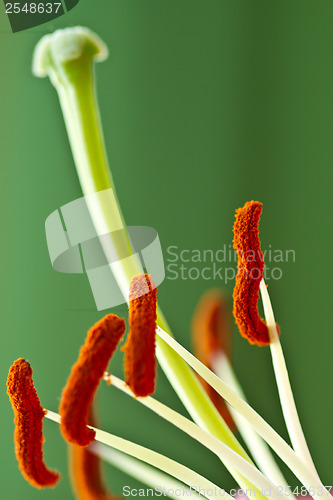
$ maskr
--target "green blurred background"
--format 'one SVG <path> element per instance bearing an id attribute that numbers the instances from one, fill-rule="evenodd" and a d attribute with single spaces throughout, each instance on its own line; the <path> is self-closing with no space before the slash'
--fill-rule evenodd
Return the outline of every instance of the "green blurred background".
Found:
<path id="1" fill-rule="evenodd" d="M 234 210 L 248 200 L 257 199 L 265 204 L 261 224 L 262 249 L 295 249 L 296 262 L 278 263 L 283 278 L 268 282 L 300 415 L 313 456 L 325 484 L 332 484 L 331 352 L 332 348 L 332 226 L 333 92 L 333 4 L 331 0 L 108 0 L 81 0 L 78 6 L 60 19 L 26 32 L 12 34 L 1 3 L 0 11 L 1 145 L 1 308 L 2 338 L 1 361 L 1 497 L 12 500 L 73 498 L 68 481 L 65 444 L 55 423 L 45 422 L 45 451 L 47 464 L 61 471 L 63 479 L 55 490 L 37 491 L 25 483 L 18 470 L 13 448 L 13 415 L 4 389 L 9 365 L 21 355 L 31 362 L 37 387 L 43 406 L 57 411 L 61 391 L 88 328 L 103 315 L 96 310 L 86 276 L 58 274 L 51 268 L 44 233 L 44 220 L 54 210 L 81 195 L 56 94 L 48 80 L 38 80 L 31 75 L 31 53 L 40 37 L 61 27 L 81 24 L 97 32 L 110 48 L 110 59 L 96 67 L 99 101 L 110 163 L 127 224 L 156 227 L 167 259 L 167 248 L 217 250 L 231 243 Z M 103 387 L 100 391 L 102 428 L 178 459 L 228 490 L 235 484 L 216 457 L 122 394 Z M 268 349 L 251 346 L 234 331 L 234 366 L 252 405 L 287 439 L 277 398 Z M 201 294 L 211 286 L 222 286 L 231 297 L 233 282 L 171 279 L 169 273 L 159 290 L 159 302 L 182 345 L 190 347 L 190 317 Z M 163 375 L 159 372 L 157 398 L 187 414 Z M 107 465 L 108 481 L 114 492 L 121 494 L 122 486 L 139 484 Z M 122 375 L 122 356 L 119 352 L 112 362 L 112 372 Z M 114 312 L 125 315 L 127 309 L 119 306 Z M 288 474 L 292 486 L 297 481 Z"/>

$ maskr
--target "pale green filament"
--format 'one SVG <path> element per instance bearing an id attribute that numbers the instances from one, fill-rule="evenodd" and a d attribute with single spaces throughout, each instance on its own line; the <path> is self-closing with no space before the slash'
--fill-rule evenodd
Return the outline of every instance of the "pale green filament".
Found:
<path id="1" fill-rule="evenodd" d="M 237 427 L 253 458 L 260 469 L 266 476 L 272 479 L 275 484 L 281 486 L 287 490 L 288 484 L 281 472 L 272 454 L 270 449 L 266 443 L 248 423 L 245 418 L 240 415 L 235 409 L 228 404 L 228 408 Z M 227 357 L 223 352 L 217 352 L 210 361 L 212 367 L 212 371 L 224 382 L 242 399 L 246 402 L 246 398 Z M 289 498 L 296 499 L 292 494 Z"/>
<path id="2" fill-rule="evenodd" d="M 273 365 L 283 413 L 289 435 L 295 451 L 311 469 L 318 478 L 318 475 L 312 460 L 305 438 L 298 415 L 290 383 L 287 369 L 275 321 L 274 315 L 269 296 L 264 279 L 261 279 L 260 288 L 263 304 L 266 322 L 268 328 L 270 339 L 270 347 Z"/>
<path id="3" fill-rule="evenodd" d="M 284 495 L 279 492 L 273 483 L 252 465 L 245 460 L 224 444 L 199 427 L 194 423 L 188 419 L 152 397 L 146 397 L 144 398 L 137 398 L 137 400 L 163 418 L 177 427 L 209 449 L 214 453 L 222 460 L 234 469 L 238 471 L 260 490 L 267 489 L 271 491 L 271 498 L 277 500 Z M 126 384 L 121 380 L 114 376 L 109 376 L 108 380 L 111 381 L 111 384 L 132 397 L 135 397 Z"/>
<path id="4" fill-rule="evenodd" d="M 95 440 L 138 459 L 161 470 L 170 475 L 176 478 L 189 486 L 194 485 L 204 491 L 203 495 L 207 498 L 211 498 L 211 494 L 206 493 L 212 491 L 219 491 L 223 489 L 213 483 L 197 473 L 183 465 L 163 455 L 137 444 L 106 432 L 90 426 L 88 426 L 96 432 Z M 51 411 L 47 411 L 45 417 L 60 424 L 60 415 Z M 233 498 L 225 492 L 224 496 L 229 500 L 233 500 Z"/>
<path id="5" fill-rule="evenodd" d="M 216 375 L 161 328 L 157 327 L 156 332 L 166 342 L 204 379 L 237 411 L 241 414 L 256 431 L 271 447 L 289 467 L 307 489 L 315 492 L 311 496 L 319 499 L 324 494 L 329 494 L 317 476 L 313 471 L 295 452 L 257 412 L 237 395 L 235 392 Z"/>
<path id="6" fill-rule="evenodd" d="M 115 449 L 95 441 L 89 445 L 89 450 L 112 465 L 116 468 L 154 489 L 157 491 L 161 491 L 165 492 L 166 496 L 173 499 L 178 500 L 180 496 L 179 491 L 183 492 L 184 485 L 168 475 L 145 463 L 137 459 Z M 202 496 L 192 490 L 185 489 L 184 496 L 189 496 L 197 500 L 202 500 Z"/>

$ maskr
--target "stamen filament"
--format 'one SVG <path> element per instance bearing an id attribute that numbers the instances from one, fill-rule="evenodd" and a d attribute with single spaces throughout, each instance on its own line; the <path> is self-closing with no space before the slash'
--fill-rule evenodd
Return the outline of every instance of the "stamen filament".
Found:
<path id="1" fill-rule="evenodd" d="M 169 422 L 199 442 L 218 456 L 224 463 L 227 468 L 231 467 L 237 470 L 249 481 L 260 490 L 269 489 L 271 493 L 269 497 L 277 499 L 282 496 L 277 490 L 274 484 L 269 480 L 258 470 L 230 448 L 210 434 L 199 427 L 193 422 L 152 397 L 136 398 L 136 400 L 153 411 L 161 417 Z M 133 398 L 136 397 L 123 381 L 114 376 L 106 375 L 104 378 L 112 382 L 110 383 Z"/>
<path id="2" fill-rule="evenodd" d="M 165 495 L 176 500 L 179 500 L 180 495 L 172 492 L 176 492 L 178 490 L 183 490 L 184 485 L 168 475 L 141 461 L 115 449 L 95 441 L 87 448 L 93 453 L 119 470 L 147 485 L 151 488 L 153 488 L 165 491 Z M 200 495 L 193 491 L 185 488 L 184 496 L 188 495 L 197 500 L 203 499 Z"/>
<path id="3" fill-rule="evenodd" d="M 267 288 L 263 278 L 260 284 L 260 288 L 263 304 L 265 316 L 270 338 L 270 347 L 273 365 L 283 414 L 289 435 L 295 451 L 298 456 L 305 462 L 315 475 L 319 478 L 310 454 L 301 425 L 297 411 L 293 395 L 286 365 L 281 344 L 277 330 L 271 303 Z"/>
<path id="4" fill-rule="evenodd" d="M 93 427 L 89 426 L 95 433 L 95 440 L 125 453 L 157 468 L 178 479 L 189 486 L 194 485 L 202 490 L 202 496 L 211 499 L 211 495 L 207 494 L 208 490 L 221 490 L 221 488 L 199 474 L 185 466 L 161 454 L 142 446 L 101 430 Z M 60 415 L 52 411 L 46 410 L 45 417 L 59 424 L 61 421 Z M 225 492 L 224 497 L 233 500 L 231 496 Z"/>
<path id="5" fill-rule="evenodd" d="M 288 484 L 281 472 L 272 454 L 270 449 L 266 443 L 261 437 L 234 408 L 228 405 L 228 408 L 239 431 L 251 454 L 261 471 L 277 485 L 285 487 L 288 487 Z M 227 357 L 222 352 L 214 356 L 211 360 L 212 371 L 218 376 L 242 399 L 247 402 L 244 394 L 231 365 Z M 292 494 L 289 498 L 295 498 Z"/>
<path id="6" fill-rule="evenodd" d="M 202 377 L 233 407 L 238 411 L 279 456 L 307 489 L 316 490 L 312 496 L 319 499 L 323 496 L 315 492 L 319 489 L 325 488 L 318 478 L 313 472 L 298 456 L 269 424 L 250 406 L 238 396 L 218 377 L 176 341 L 159 327 L 156 330 L 157 335 L 163 339 L 173 349 Z"/>

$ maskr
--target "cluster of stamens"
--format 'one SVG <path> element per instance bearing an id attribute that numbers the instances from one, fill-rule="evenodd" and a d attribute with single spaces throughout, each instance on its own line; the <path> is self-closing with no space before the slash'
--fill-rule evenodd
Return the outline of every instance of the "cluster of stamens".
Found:
<path id="1" fill-rule="evenodd" d="M 288 431 L 298 453 L 291 449 L 247 403 L 242 396 L 230 364 L 230 328 L 225 298 L 216 290 L 209 291 L 199 303 L 193 321 L 193 337 L 196 359 L 156 324 L 157 289 L 150 275 L 142 274 L 133 277 L 129 290 L 129 334 L 124 347 L 126 384 L 107 372 L 109 362 L 125 332 L 125 321 L 114 314 L 107 315 L 89 330 L 86 340 L 72 369 L 61 398 L 59 416 L 42 408 L 32 381 L 32 371 L 28 362 L 21 358 L 14 363 L 10 370 L 7 383 L 8 392 L 15 414 L 15 432 L 16 454 L 22 474 L 32 485 L 39 488 L 55 486 L 59 478 L 58 474 L 48 469 L 43 460 L 42 420 L 46 416 L 59 422 L 63 436 L 70 446 L 71 477 L 77 498 L 83 500 L 108 500 L 116 497 L 107 493 L 101 475 L 99 458 L 91 452 L 89 445 L 96 439 L 102 442 L 117 443 L 117 438 L 110 436 L 104 442 L 99 430 L 95 428 L 93 404 L 95 393 L 102 379 L 129 394 L 215 452 L 240 482 L 249 481 L 256 488 L 267 485 L 274 490 L 284 479 L 274 461 L 265 441 L 275 450 L 311 493 L 311 480 L 319 488 L 321 484 L 313 465 L 298 419 L 285 417 Z M 156 375 L 155 342 L 156 334 L 183 358 L 199 375 L 206 391 L 224 421 L 232 428 L 238 427 L 260 467 L 256 468 L 242 449 L 231 448 L 193 423 L 149 396 L 154 392 Z M 279 337 L 269 332 L 276 327 L 266 288 L 261 278 L 261 286 L 265 311 L 270 319 L 267 323 L 259 317 L 257 307 L 259 284 L 257 279 L 249 274 L 257 265 L 262 270 L 258 227 L 261 203 L 250 202 L 236 212 L 236 221 L 234 226 L 235 246 L 238 252 L 238 272 L 234 294 L 234 317 L 241 332 L 253 344 L 262 345 L 270 342 L 273 360 L 282 356 L 274 351 L 279 344 Z M 282 405 L 285 396 L 293 406 L 290 388 L 279 380 L 284 364 L 274 360 Z M 145 449 L 144 460 L 159 467 L 160 455 Z M 258 257 L 248 266 L 243 254 L 252 250 Z M 165 471 L 175 470 L 173 462 L 164 457 Z M 137 445 L 130 444 L 117 449 L 134 449 L 140 458 L 141 453 Z M 175 477 L 182 478 L 183 466 L 179 465 Z M 212 370 L 221 375 L 222 379 L 215 375 Z M 147 459 L 147 453 L 156 459 Z M 223 382 L 224 376 L 229 385 Z"/>

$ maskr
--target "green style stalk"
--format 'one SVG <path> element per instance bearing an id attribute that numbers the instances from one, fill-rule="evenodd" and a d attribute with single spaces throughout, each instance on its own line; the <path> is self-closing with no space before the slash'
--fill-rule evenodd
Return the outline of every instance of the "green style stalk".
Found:
<path id="1" fill-rule="evenodd" d="M 116 198 L 116 193 L 106 154 L 95 92 L 93 69 L 93 61 L 103 61 L 108 53 L 106 46 L 96 35 L 86 28 L 77 27 L 57 31 L 51 35 L 47 35 L 40 41 L 35 50 L 33 64 L 33 71 L 36 76 L 49 76 L 58 93 L 81 187 L 84 196 L 103 190 L 112 189 Z M 168 379 L 191 416 L 197 424 L 227 445 L 252 464 L 250 459 L 217 411 L 202 387 L 196 376 L 181 357 L 176 353 L 161 339 L 156 337 L 157 358 Z M 91 213 L 94 224 L 98 226 L 98 218 L 103 216 L 110 229 L 110 238 L 112 238 L 113 218 L 120 218 L 125 230 L 124 242 L 114 241 L 115 250 L 120 256 L 126 246 L 127 254 L 131 254 L 131 245 L 117 198 L 116 203 L 114 213 L 106 213 L 102 206 L 98 213 Z M 115 278 L 125 297 L 128 296 L 129 283 L 133 275 L 141 272 L 139 263 L 134 257 L 116 267 Z M 243 490 L 255 488 L 236 471 L 228 468 Z M 157 324 L 164 330 L 170 333 L 170 329 L 159 307 Z M 263 495 L 256 489 L 256 498 L 261 499 Z"/>

